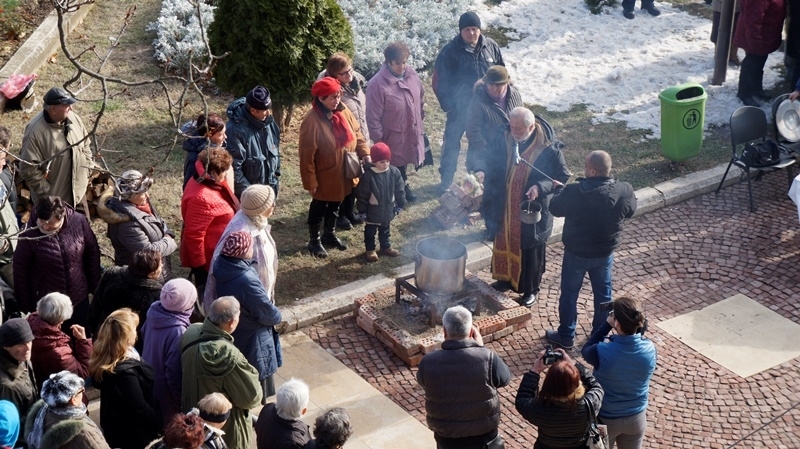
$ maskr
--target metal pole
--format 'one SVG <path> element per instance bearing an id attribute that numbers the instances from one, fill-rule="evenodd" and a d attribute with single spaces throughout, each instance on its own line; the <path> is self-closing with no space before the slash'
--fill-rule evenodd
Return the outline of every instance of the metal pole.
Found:
<path id="1" fill-rule="evenodd" d="M 719 26 L 718 28 L 715 52 L 715 61 L 714 72 L 711 85 L 721 85 L 725 82 L 731 44 L 732 36 L 734 13 L 738 0 L 719 0 L 723 2 Z"/>

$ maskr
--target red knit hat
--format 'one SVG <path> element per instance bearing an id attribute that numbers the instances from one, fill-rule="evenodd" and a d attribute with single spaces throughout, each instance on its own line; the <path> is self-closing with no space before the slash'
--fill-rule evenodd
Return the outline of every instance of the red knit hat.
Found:
<path id="1" fill-rule="evenodd" d="M 249 251 L 252 246 L 253 240 L 249 232 L 242 231 L 237 231 L 228 235 L 225 240 L 221 251 L 222 255 L 229 256 L 227 257 L 241 258 Z"/>
<path id="2" fill-rule="evenodd" d="M 373 162 L 378 162 L 386 160 L 391 161 L 391 157 L 392 157 L 390 149 L 384 142 L 380 142 L 373 145 L 370 150 L 370 157 Z"/>
<path id="3" fill-rule="evenodd" d="M 324 77 L 313 84 L 311 91 L 312 96 L 317 97 L 326 97 L 334 94 L 341 91 L 341 85 L 337 79 L 330 77 Z"/>

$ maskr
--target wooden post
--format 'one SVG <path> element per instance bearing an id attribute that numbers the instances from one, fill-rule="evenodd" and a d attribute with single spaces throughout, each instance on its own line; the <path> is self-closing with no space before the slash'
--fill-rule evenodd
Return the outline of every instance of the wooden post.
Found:
<path id="1" fill-rule="evenodd" d="M 732 36 L 734 13 L 738 0 L 721 0 L 723 3 L 716 41 L 714 73 L 711 83 L 713 85 L 721 85 L 725 82 L 727 69 L 729 58 Z"/>

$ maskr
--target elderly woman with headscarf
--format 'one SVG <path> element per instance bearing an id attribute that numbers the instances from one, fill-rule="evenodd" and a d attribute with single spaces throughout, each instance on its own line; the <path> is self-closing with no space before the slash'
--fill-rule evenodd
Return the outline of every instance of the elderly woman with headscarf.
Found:
<path id="1" fill-rule="evenodd" d="M 273 375 L 282 364 L 279 336 L 274 327 L 282 321 L 281 312 L 270 299 L 253 266 L 253 239 L 250 233 L 243 231 L 237 231 L 228 235 L 222 243 L 221 256 L 215 261 L 214 270 L 218 296 L 232 296 L 238 299 L 241 305 L 241 312 L 238 325 L 233 332 L 234 344 L 245 356 L 250 363 L 258 370 L 263 392 L 262 404 L 266 404 L 268 397 L 275 394 Z"/>
<path id="2" fill-rule="evenodd" d="M 226 227 L 239 208 L 239 202 L 226 178 L 226 173 L 230 170 L 233 158 L 224 148 L 213 147 L 202 150 L 195 164 L 197 175 L 189 181 L 184 190 L 181 202 L 181 212 L 184 225 L 180 246 L 180 256 L 182 265 L 190 268 L 197 287 L 204 288 L 210 270 L 213 253 Z"/>
<path id="3" fill-rule="evenodd" d="M 89 417 L 82 398 L 85 393 L 84 380 L 70 371 L 62 371 L 51 375 L 44 383 L 41 392 L 42 399 L 33 406 L 27 418 L 27 433 L 26 437 L 29 449 L 44 449 L 48 448 L 71 449 L 110 449 L 100 429 Z"/>
<path id="4" fill-rule="evenodd" d="M 88 378 L 88 365 L 92 352 L 92 340 L 87 337 L 85 328 L 76 324 L 71 326 L 71 332 L 73 339 L 61 330 L 61 324 L 72 316 L 73 307 L 69 297 L 61 293 L 53 292 L 43 297 L 37 304 L 37 311 L 29 315 L 27 319 L 34 336 L 31 360 L 39 388 L 50 375 L 65 370 L 84 378 Z"/>
<path id="5" fill-rule="evenodd" d="M 254 240 L 253 247 L 253 254 L 254 266 L 264 287 L 270 302 L 274 303 L 274 291 L 277 272 L 278 258 L 275 243 L 270 233 L 270 226 L 268 220 L 275 210 L 275 192 L 270 186 L 254 184 L 245 189 L 241 197 L 241 208 L 227 226 L 215 250 L 212 260 L 212 270 L 209 274 L 203 301 L 203 310 L 208 310 L 212 302 L 219 297 L 216 290 L 216 281 L 213 269 L 214 263 L 220 256 L 225 238 L 232 233 L 238 231 L 244 231 L 250 234 Z"/>
<path id="6" fill-rule="evenodd" d="M 73 306 L 73 317 L 65 322 L 65 330 L 72 324 L 86 325 L 89 306 L 89 293 L 94 291 L 100 279 L 100 252 L 96 237 L 84 215 L 78 213 L 59 197 L 45 196 L 38 201 L 30 219 L 37 226 L 22 233 L 25 240 L 20 239 L 13 257 L 14 285 L 16 298 L 21 311 L 26 313 L 35 310 L 37 301 L 46 294 L 58 291 L 70 296 Z"/>
<path id="7" fill-rule="evenodd" d="M 384 142 L 392 151 L 391 165 L 399 169 L 404 182 L 407 181 L 406 166 L 411 163 L 415 168 L 420 166 L 424 159 L 424 127 L 423 123 L 424 113 L 424 89 L 420 79 L 413 67 L 408 65 L 409 49 L 404 42 L 393 42 L 384 49 L 385 61 L 378 73 L 371 78 L 366 96 L 367 104 L 367 121 L 370 136 L 375 143 Z M 413 202 L 416 198 L 406 183 L 405 187 L 406 201 Z"/>
<path id="8" fill-rule="evenodd" d="M 108 225 L 107 234 L 115 250 L 114 261 L 116 266 L 130 265 L 134 252 L 142 250 L 159 250 L 163 259 L 163 266 L 160 281 L 164 282 L 172 277 L 171 270 L 170 256 L 177 248 L 173 233 L 157 212 L 150 200 L 149 191 L 154 179 L 135 170 L 127 170 L 116 181 L 116 188 L 119 192 L 119 197 L 112 197 L 113 191 L 108 188 L 101 196 L 97 206 L 98 214 Z"/>
<path id="9" fill-rule="evenodd" d="M 155 398 L 159 404 L 164 422 L 168 422 L 173 416 L 181 411 L 182 372 L 180 342 L 183 334 L 190 324 L 190 317 L 197 299 L 197 290 L 187 279 L 177 278 L 167 282 L 162 288 L 159 301 L 153 303 L 147 312 L 147 319 L 142 329 L 144 340 L 142 358 L 152 366 L 155 374 L 154 383 Z"/>
<path id="10" fill-rule="evenodd" d="M 340 204 L 357 184 L 358 179 L 348 179 L 345 175 L 345 162 L 346 154 L 355 152 L 360 159 L 369 161 L 369 150 L 357 120 L 350 110 L 341 101 L 342 96 L 340 83 L 335 78 L 325 77 L 315 82 L 310 91 L 313 97 L 311 109 L 301 123 L 299 135 L 300 172 L 304 189 L 310 193 L 312 198 L 308 214 L 308 222 L 310 238 L 307 248 L 313 257 L 324 258 L 328 255 L 323 245 L 333 246 L 340 250 L 346 250 L 347 246 L 335 235 L 335 225 Z M 322 225 L 324 233 L 319 232 Z"/>

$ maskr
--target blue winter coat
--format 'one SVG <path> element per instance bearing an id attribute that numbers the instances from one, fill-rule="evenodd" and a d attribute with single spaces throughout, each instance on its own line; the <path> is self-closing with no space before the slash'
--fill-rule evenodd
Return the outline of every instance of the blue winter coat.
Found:
<path id="1" fill-rule="evenodd" d="M 233 296 L 240 302 L 241 310 L 239 325 L 233 333 L 234 344 L 245 356 L 250 364 L 258 370 L 260 381 L 274 373 L 282 364 L 279 337 L 274 327 L 282 321 L 281 311 L 270 301 L 267 293 L 259 279 L 257 272 L 253 266 L 253 262 L 221 255 L 215 262 L 213 269 L 215 274 L 218 297 Z"/>
<path id="2" fill-rule="evenodd" d="M 233 158 L 233 164 L 235 184 L 234 192 L 238 198 L 250 184 L 262 184 L 271 186 L 277 195 L 279 186 L 280 168 L 280 156 L 279 152 L 280 132 L 277 124 L 271 116 L 262 122 L 252 117 L 247 111 L 244 96 L 232 102 L 227 109 L 228 122 L 226 131 L 227 139 L 227 148 Z"/>

